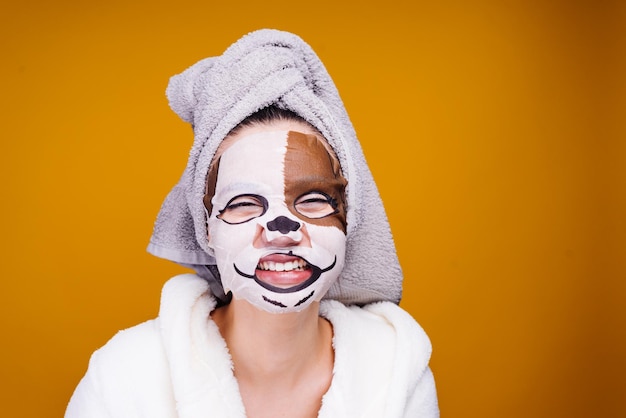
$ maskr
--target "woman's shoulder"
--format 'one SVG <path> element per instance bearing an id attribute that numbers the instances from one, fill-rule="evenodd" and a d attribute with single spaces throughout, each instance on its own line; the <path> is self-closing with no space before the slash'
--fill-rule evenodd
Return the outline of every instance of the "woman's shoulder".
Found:
<path id="1" fill-rule="evenodd" d="M 178 308 L 182 305 L 186 305 L 187 300 L 193 301 L 200 294 L 204 291 L 205 287 L 203 280 L 192 274 L 184 274 L 173 277 L 166 282 L 162 289 L 160 313 L 158 317 L 119 331 L 103 346 L 91 356 L 97 360 L 103 360 L 110 357 L 120 361 L 127 361 L 132 362 L 143 359 L 150 355 L 163 355 L 162 328 L 163 317 L 173 313 L 174 305 Z"/>
<path id="2" fill-rule="evenodd" d="M 171 378 L 170 361 L 168 354 L 179 339 L 181 330 L 189 329 L 188 325 L 180 322 L 191 320 L 194 303 L 198 298 L 206 293 L 206 282 L 192 274 L 177 276 L 167 281 L 163 287 L 159 317 L 152 319 L 118 332 L 105 344 L 93 353 L 90 359 L 87 372 L 74 392 L 66 417 L 83 416 L 99 416 L 100 412 L 106 410 L 119 412 L 119 416 L 131 416 L 130 411 L 138 411 L 136 416 L 166 417 L 175 416 Z"/>
<path id="3" fill-rule="evenodd" d="M 333 324 L 333 344 L 335 351 L 334 379 L 326 399 L 328 411 L 344 408 L 347 415 L 362 416 L 409 416 L 402 411 L 412 410 L 409 404 L 431 392 L 423 387 L 433 387 L 429 380 L 431 375 L 429 367 L 431 344 L 422 327 L 405 310 L 390 302 L 378 302 L 361 306 L 347 306 L 338 301 L 324 300 L 320 306 L 320 314 Z M 436 416 L 427 414 L 423 416 Z"/>
<path id="4" fill-rule="evenodd" d="M 163 346 L 159 334 L 158 320 L 150 320 L 119 332 L 104 345 L 93 353 L 90 359 L 87 372 L 77 387 L 68 406 L 65 417 L 74 417 L 91 416 L 95 417 L 106 416 L 112 411 L 132 415 L 130 412 L 137 408 L 146 409 L 140 405 L 150 404 L 148 397 L 140 394 L 151 394 L 153 398 L 159 400 L 153 402 L 147 407 L 153 417 L 166 417 L 172 409 L 171 394 L 168 382 L 169 372 Z"/>
<path id="5" fill-rule="evenodd" d="M 387 343 L 394 344 L 399 344 L 410 347 L 428 358 L 431 352 L 431 343 L 426 333 L 416 320 L 406 311 L 392 302 L 374 302 L 363 306 L 351 305 L 347 306 L 338 301 L 326 300 L 321 303 L 320 311 L 322 316 L 326 318 L 332 323 L 337 338 L 345 336 L 357 344 L 363 344 L 371 341 L 379 345 Z"/>
<path id="6" fill-rule="evenodd" d="M 333 342 L 338 359 L 343 362 L 352 363 L 352 367 L 371 364 L 374 357 L 378 366 L 371 368 L 373 373 L 375 369 L 384 374 L 391 373 L 398 377 L 409 370 L 413 377 L 403 376 L 410 380 L 426 371 L 431 357 L 432 348 L 429 338 L 423 329 L 410 314 L 394 303 L 388 302 L 377 302 L 361 306 L 348 306 L 336 301 L 324 301 L 320 309 L 321 315 L 329 320 L 333 326 L 334 336 Z"/>
<path id="7" fill-rule="evenodd" d="M 126 365 L 134 366 L 139 361 L 144 360 L 149 361 L 149 358 L 162 355 L 162 347 L 159 329 L 159 318 L 149 320 L 126 329 L 119 331 L 100 348 L 93 353 L 91 358 L 90 363 L 106 363 L 110 362 L 113 364 L 105 366 L 110 370 L 110 366 L 114 365 L 121 368 L 126 369 Z"/>

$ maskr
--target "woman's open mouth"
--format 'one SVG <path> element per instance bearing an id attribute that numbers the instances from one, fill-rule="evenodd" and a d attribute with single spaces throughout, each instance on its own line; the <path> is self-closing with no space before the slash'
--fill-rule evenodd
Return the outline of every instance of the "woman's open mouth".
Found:
<path id="1" fill-rule="evenodd" d="M 313 272 L 310 265 L 303 258 L 288 254 L 271 254 L 260 259 L 255 272 L 256 278 L 261 281 L 271 286 L 284 289 L 299 285 L 309 279 Z"/>
<path id="2" fill-rule="evenodd" d="M 243 277 L 254 280 L 261 286 L 273 292 L 280 293 L 289 293 L 301 290 L 309 286 L 319 279 L 320 275 L 331 270 L 335 267 L 337 259 L 335 257 L 331 264 L 323 269 L 306 261 L 306 260 L 291 253 L 286 254 L 271 254 L 260 259 L 253 274 L 248 274 L 242 271 L 234 264 L 233 266 L 237 274 Z"/>

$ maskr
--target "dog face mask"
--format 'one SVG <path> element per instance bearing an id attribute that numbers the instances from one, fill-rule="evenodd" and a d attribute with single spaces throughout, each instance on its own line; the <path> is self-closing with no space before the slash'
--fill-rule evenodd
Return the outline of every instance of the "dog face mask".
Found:
<path id="1" fill-rule="evenodd" d="M 342 175 L 337 159 L 329 154 L 324 145 L 316 136 L 292 131 L 257 132 L 243 137 L 232 144 L 212 166 L 208 176 L 206 204 L 208 216 L 209 244 L 214 251 L 225 292 L 231 291 L 234 298 L 246 300 L 258 308 L 274 313 L 296 312 L 321 299 L 339 275 L 344 265 L 346 242 L 345 180 Z"/>

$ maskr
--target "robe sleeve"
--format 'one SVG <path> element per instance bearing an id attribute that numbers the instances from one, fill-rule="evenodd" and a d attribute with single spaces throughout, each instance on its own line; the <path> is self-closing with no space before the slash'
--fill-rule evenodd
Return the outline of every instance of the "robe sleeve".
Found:
<path id="1" fill-rule="evenodd" d="M 90 364 L 87 372 L 76 388 L 71 398 L 65 413 L 65 418 L 79 418 L 83 417 L 98 418 L 114 418 L 108 411 L 105 400 L 103 398 L 103 394 L 98 385 L 98 381 L 103 379 L 100 376 L 101 372 L 97 359 L 97 352 L 92 355 L 90 360 Z"/>
<path id="2" fill-rule="evenodd" d="M 440 414 L 439 412 L 438 401 L 433 373 L 428 366 L 418 382 L 412 395 L 407 401 L 404 417 L 407 418 L 439 418 Z"/>
<path id="3" fill-rule="evenodd" d="M 139 418 L 143 417 L 158 418 L 169 418 L 177 415 L 169 374 L 169 366 L 163 347 L 159 330 L 158 320 L 152 320 L 120 332 L 92 355 L 87 372 L 78 385 L 66 409 L 65 418 Z"/>

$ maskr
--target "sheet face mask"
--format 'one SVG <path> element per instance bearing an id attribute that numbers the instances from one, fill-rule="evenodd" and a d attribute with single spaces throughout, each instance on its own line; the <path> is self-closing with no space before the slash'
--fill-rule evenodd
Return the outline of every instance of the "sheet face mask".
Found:
<path id="1" fill-rule="evenodd" d="M 208 174 L 206 206 L 208 215 L 209 244 L 213 249 L 225 292 L 231 291 L 235 299 L 243 299 L 263 310 L 274 313 L 296 312 L 321 299 L 339 275 L 344 265 L 346 246 L 345 190 L 346 182 L 341 173 L 338 161 L 330 155 L 317 136 L 290 131 L 258 132 L 241 138 L 230 146 L 212 166 Z"/>

